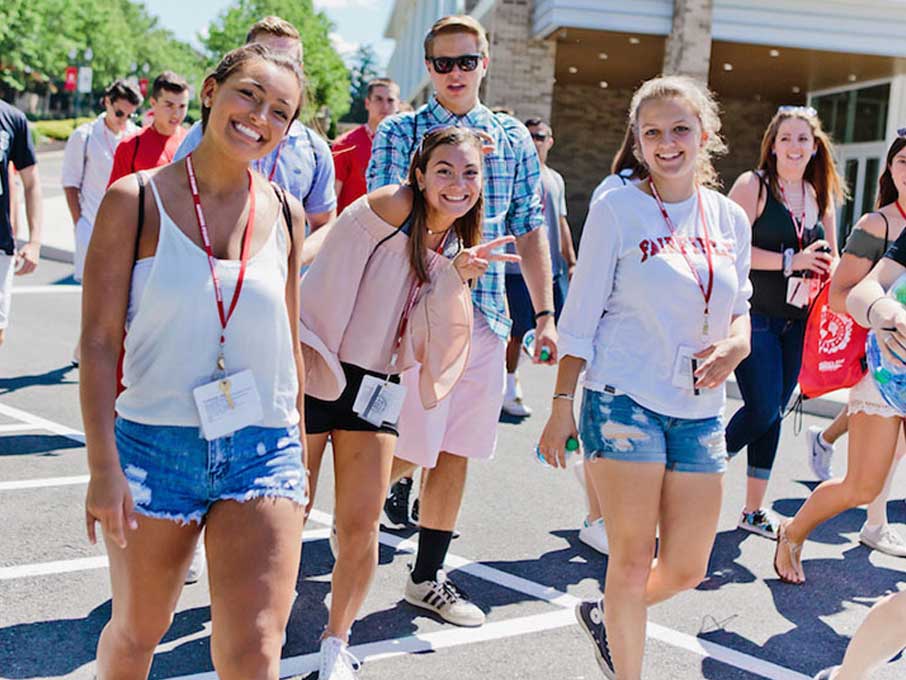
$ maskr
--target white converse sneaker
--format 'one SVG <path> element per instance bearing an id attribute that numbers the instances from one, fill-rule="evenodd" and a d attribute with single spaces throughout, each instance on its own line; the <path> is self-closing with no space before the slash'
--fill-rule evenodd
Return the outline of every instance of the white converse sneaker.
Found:
<path id="1" fill-rule="evenodd" d="M 906 557 L 906 541 L 889 524 L 885 524 L 877 528 L 870 528 L 864 524 L 859 535 L 859 539 L 861 543 L 877 551 L 896 557 Z"/>
<path id="2" fill-rule="evenodd" d="M 456 625 L 470 627 L 477 627 L 485 624 L 485 614 L 474 604 L 468 600 L 467 595 L 448 580 L 446 573 L 439 569 L 434 580 L 428 580 L 421 583 L 415 583 L 410 575 L 407 579 L 404 598 L 410 604 L 433 612 L 445 620 Z"/>
<path id="3" fill-rule="evenodd" d="M 204 546 L 203 536 L 199 536 L 198 542 L 196 544 L 195 551 L 190 565 L 185 578 L 185 585 L 193 584 L 199 581 L 204 572 L 206 563 L 206 556 Z"/>
<path id="4" fill-rule="evenodd" d="M 514 398 L 504 400 L 502 406 L 502 410 L 510 416 L 524 418 L 530 416 L 532 413 L 532 409 L 526 405 L 520 397 L 512 397 Z"/>
<path id="5" fill-rule="evenodd" d="M 583 527 L 579 530 L 579 539 L 584 543 L 598 552 L 605 555 L 609 555 L 609 547 L 605 524 L 602 517 L 590 523 L 586 518 L 583 523 Z"/>
<path id="6" fill-rule="evenodd" d="M 348 649 L 348 644 L 335 637 L 327 637 L 321 641 L 319 671 L 318 680 L 355 680 L 358 676 L 357 671 L 361 668 L 361 663 Z"/>
<path id="7" fill-rule="evenodd" d="M 835 451 L 834 446 L 825 444 L 821 438 L 823 431 L 822 427 L 812 426 L 807 429 L 807 441 L 810 467 L 814 475 L 821 481 L 826 481 L 832 477 L 832 459 Z"/>

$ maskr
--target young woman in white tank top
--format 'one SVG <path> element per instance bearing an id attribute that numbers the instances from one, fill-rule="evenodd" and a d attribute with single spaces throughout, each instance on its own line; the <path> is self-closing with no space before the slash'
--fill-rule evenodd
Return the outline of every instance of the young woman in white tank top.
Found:
<path id="1" fill-rule="evenodd" d="M 81 398 L 90 473 L 85 512 L 89 539 L 95 542 L 97 521 L 101 523 L 110 561 L 113 613 L 99 640 L 97 656 L 98 677 L 146 677 L 155 648 L 169 626 L 199 534 L 204 525 L 210 576 L 213 663 L 220 677 L 277 678 L 282 634 L 290 612 L 299 559 L 306 491 L 300 418 L 304 369 L 298 341 L 298 281 L 304 226 L 302 207 L 292 199 L 286 209 L 268 180 L 249 171 L 249 163 L 268 154 L 282 139 L 301 104 L 303 79 L 299 65 L 256 44 L 228 53 L 201 89 L 204 140 L 188 159 L 147 173 L 150 192 L 141 191 L 135 177 L 125 177 L 111 186 L 99 211 L 85 269 Z M 116 399 L 116 363 L 128 322 L 122 394 Z M 140 233 L 136 217 L 141 199 L 145 218 Z"/>

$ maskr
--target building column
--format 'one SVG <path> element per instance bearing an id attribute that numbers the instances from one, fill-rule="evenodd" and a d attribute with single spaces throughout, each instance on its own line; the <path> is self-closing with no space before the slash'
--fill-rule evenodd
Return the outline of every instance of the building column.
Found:
<path id="1" fill-rule="evenodd" d="M 713 0 L 674 0 L 673 20 L 671 33 L 666 42 L 663 72 L 667 74 L 679 74 L 693 77 L 708 83 L 712 37 Z"/>
<path id="2" fill-rule="evenodd" d="M 550 121 L 555 77 L 556 44 L 554 40 L 537 40 L 532 37 L 532 16 L 536 0 L 497 0 L 494 7 L 486 16 L 484 23 L 489 34 L 491 63 L 483 85 L 482 101 L 489 108 L 502 107 L 512 110 L 517 118 L 540 117 Z"/>

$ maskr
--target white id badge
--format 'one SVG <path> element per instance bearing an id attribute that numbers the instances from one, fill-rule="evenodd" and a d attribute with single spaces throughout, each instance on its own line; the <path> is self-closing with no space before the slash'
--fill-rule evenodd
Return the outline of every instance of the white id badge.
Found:
<path id="1" fill-rule="evenodd" d="M 245 370 L 197 387 L 192 392 L 199 414 L 202 433 L 205 439 L 209 441 L 225 436 L 245 427 L 259 423 L 263 418 L 262 406 L 252 370 Z"/>
<path id="2" fill-rule="evenodd" d="M 376 376 L 366 375 L 363 379 L 352 409 L 360 417 L 378 428 L 384 424 L 396 425 L 399 419 L 406 391 L 405 387 L 399 384 L 387 381 Z"/>
<path id="3" fill-rule="evenodd" d="M 800 308 L 804 308 L 808 307 L 810 299 L 810 281 L 800 276 L 792 276 L 787 279 L 787 291 L 786 300 L 787 304 Z"/>
<path id="4" fill-rule="evenodd" d="M 698 361 L 693 355 L 698 351 L 693 348 L 686 346 L 681 346 L 678 350 L 675 359 L 672 380 L 674 386 L 682 389 L 696 392 L 694 385 L 695 381 L 694 372 L 697 368 Z"/>

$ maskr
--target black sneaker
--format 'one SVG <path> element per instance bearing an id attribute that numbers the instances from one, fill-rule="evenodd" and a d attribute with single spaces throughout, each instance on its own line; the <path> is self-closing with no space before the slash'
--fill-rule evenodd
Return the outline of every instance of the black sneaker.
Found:
<path id="1" fill-rule="evenodd" d="M 593 601 L 580 602 L 575 609 L 575 615 L 581 629 L 594 644 L 598 664 L 607 680 L 616 680 L 616 675 L 613 662 L 609 648 L 604 620 L 603 599 L 599 602 Z"/>
<path id="2" fill-rule="evenodd" d="M 410 524 L 409 515 L 409 499 L 412 486 L 412 479 L 404 477 L 391 486 L 389 495 L 387 497 L 384 504 L 384 512 L 388 521 L 388 526 L 395 529 L 401 529 L 406 527 Z"/>

